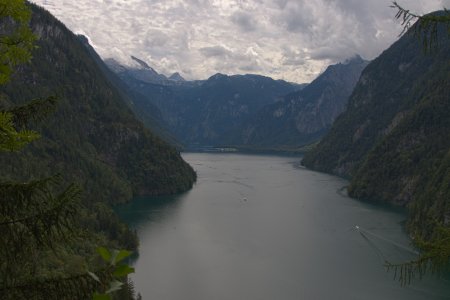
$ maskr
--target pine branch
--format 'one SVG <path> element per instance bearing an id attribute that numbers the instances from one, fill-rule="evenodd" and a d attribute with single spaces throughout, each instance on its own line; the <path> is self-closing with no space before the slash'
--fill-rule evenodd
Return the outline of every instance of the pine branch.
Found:
<path id="1" fill-rule="evenodd" d="M 29 224 L 37 224 L 39 223 L 47 226 L 48 227 L 53 225 L 56 226 L 61 218 L 61 213 L 64 212 L 64 217 L 70 216 L 71 211 L 68 206 L 74 200 L 78 198 L 80 193 L 80 189 L 76 185 L 71 185 L 61 194 L 57 198 L 53 199 L 48 199 L 48 202 L 53 202 L 56 204 L 49 209 L 41 211 L 38 206 L 37 213 L 31 215 L 27 215 L 21 218 L 15 219 L 10 218 L 12 217 L 7 216 L 8 221 L 0 222 L 0 226 L 4 226 L 13 225 L 20 223 L 28 227 Z M 67 219 L 60 220 L 65 222 Z"/>
<path id="2" fill-rule="evenodd" d="M 65 277 L 46 278 L 39 280 L 32 280 L 14 284 L 15 285 L 0 286 L 0 295 L 5 295 L 5 300 L 22 299 L 53 299 L 57 300 L 64 299 L 90 299 L 95 291 L 100 288 L 100 283 L 92 278 L 88 273 L 74 275 Z M 101 279 L 101 282 L 108 282 L 113 278 L 111 268 L 105 268 L 96 271 L 97 276 Z"/>
<path id="3" fill-rule="evenodd" d="M 398 279 L 401 285 L 404 286 L 409 285 L 413 279 L 417 277 L 420 279 L 424 276 L 429 268 L 431 257 L 424 257 L 426 256 L 418 258 L 420 259 L 410 261 L 405 263 L 395 264 L 388 262 L 385 263 L 385 266 L 388 272 L 392 270 L 394 271 L 394 280 Z"/>
<path id="4" fill-rule="evenodd" d="M 17 151 L 21 149 L 26 145 L 32 141 L 40 137 L 37 132 L 30 130 L 25 130 L 25 129 L 18 131 L 14 128 L 13 118 L 15 117 L 11 114 L 6 112 L 0 112 L 0 151 Z"/>
<path id="5" fill-rule="evenodd" d="M 81 193 L 80 188 L 73 184 L 69 186 L 55 197 L 52 190 L 57 185 L 60 179 L 57 175 L 46 179 L 33 181 L 29 183 L 6 183 L 0 184 L 0 228 L 2 231 L 0 238 L 0 251 L 4 255 L 11 258 L 26 250 L 24 245 L 34 245 L 38 247 L 46 246 L 51 248 L 56 237 L 62 238 L 66 238 L 71 231 L 73 219 L 77 212 L 79 199 Z"/>
<path id="6" fill-rule="evenodd" d="M 0 63 L 0 84 L 6 83 L 10 78 L 14 67 L 19 64 L 30 60 L 34 42 L 36 39 L 28 25 L 31 17 L 31 11 L 24 0 L 0 0 L 0 18 L 2 25 L 2 33 L 5 35 L 1 38 L 0 47 L 0 54 L 1 58 Z"/>
<path id="7" fill-rule="evenodd" d="M 59 185 L 62 180 L 61 175 L 55 175 L 53 176 L 27 182 L 0 182 L 0 215 L 13 215 L 17 210 L 28 209 L 40 204 L 42 205 L 51 194 L 51 190 Z"/>
<path id="8" fill-rule="evenodd" d="M 59 100 L 54 96 L 43 99 L 41 98 L 33 100 L 28 103 L 24 105 L 15 107 L 6 111 L 10 113 L 14 116 L 13 120 L 15 127 L 23 128 L 31 122 L 40 122 L 44 120 L 48 115 L 53 113 L 56 109 L 57 104 Z"/>
<path id="9" fill-rule="evenodd" d="M 439 40 L 438 37 L 438 27 L 442 25 L 446 26 L 450 38 L 450 12 L 444 7 L 444 14 L 437 14 L 419 15 L 404 8 L 394 1 L 390 7 L 396 9 L 397 11 L 395 18 L 401 20 L 401 24 L 403 27 L 402 31 L 399 36 L 402 36 L 406 33 L 412 33 L 421 40 L 425 52 L 437 49 Z"/>
<path id="10" fill-rule="evenodd" d="M 395 264 L 388 262 L 384 263 L 388 271 L 394 270 L 394 279 L 398 279 L 402 285 L 409 285 L 413 279 L 417 277 L 420 279 L 427 273 L 437 274 L 438 275 L 443 274 L 450 269 L 450 228 L 444 226 L 433 221 L 431 222 L 436 224 L 435 236 L 428 241 L 425 241 L 417 236 L 415 242 L 422 252 L 420 256 L 415 260 L 403 263 Z"/>
<path id="11" fill-rule="evenodd" d="M 410 12 L 410 11 L 405 9 L 398 4 L 398 3 L 394 1 L 392 5 L 390 7 L 398 10 L 396 14 L 396 19 L 402 20 L 401 26 L 402 24 L 403 28 L 403 29 L 400 35 L 401 36 L 409 30 L 413 24 L 417 19 L 421 18 L 422 17 L 418 15 Z"/>

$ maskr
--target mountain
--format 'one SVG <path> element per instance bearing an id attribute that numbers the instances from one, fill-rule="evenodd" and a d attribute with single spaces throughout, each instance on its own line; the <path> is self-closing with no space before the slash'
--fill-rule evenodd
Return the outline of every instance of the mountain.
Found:
<path id="1" fill-rule="evenodd" d="M 138 64 L 134 67 L 126 67 L 124 66 L 114 59 L 106 59 L 105 62 L 113 71 L 119 74 L 124 73 L 143 82 L 148 83 L 164 84 L 168 79 L 163 75 L 156 72 L 156 71 L 143 61 L 131 55 L 132 60 Z"/>
<path id="2" fill-rule="evenodd" d="M 345 62 L 330 66 L 316 79 L 310 84 L 301 90 L 290 94 L 284 97 L 279 101 L 265 106 L 256 114 L 245 122 L 229 136 L 226 142 L 230 144 L 270 148 L 300 147 L 318 140 L 327 132 L 338 115 L 344 111 L 349 97 L 360 76 L 362 70 L 369 64 L 358 55 Z"/>
<path id="3" fill-rule="evenodd" d="M 280 97 L 294 90 L 292 85 L 284 81 L 277 81 L 270 78 L 256 75 L 239 75 L 229 76 L 221 74 L 215 74 L 200 85 L 187 90 L 176 90 L 178 96 L 172 104 L 168 101 L 155 103 L 170 120 L 175 122 L 168 122 L 175 134 L 181 138 L 184 143 L 189 144 L 209 145 L 220 144 L 227 133 L 233 129 L 264 106 L 274 102 Z"/>
<path id="4" fill-rule="evenodd" d="M 181 82 L 187 81 L 177 72 L 173 74 L 167 79 L 174 81 Z"/>
<path id="5" fill-rule="evenodd" d="M 327 136 L 320 142 L 316 148 L 305 156 L 303 164 L 309 168 L 352 178 L 348 191 L 351 196 L 375 201 L 392 203 L 410 207 L 410 216 L 409 227 L 412 232 L 428 235 L 433 231 L 437 223 L 450 224 L 450 63 L 450 42 L 445 28 L 438 28 L 439 48 L 430 54 L 424 54 L 422 46 L 414 35 L 410 33 L 406 34 L 366 67 L 350 98 L 347 110 L 338 118 Z"/>
<path id="6" fill-rule="evenodd" d="M 0 176 L 4 178 L 22 178 L 39 177 L 57 173 L 63 174 L 67 181 L 79 183 L 85 193 L 84 198 L 87 203 L 101 202 L 116 203 L 127 201 L 134 195 L 154 195 L 174 193 L 184 191 L 191 187 L 195 179 L 195 174 L 192 168 L 182 160 L 177 150 L 165 143 L 151 132 L 134 116 L 122 94 L 104 74 L 93 56 L 80 39 L 47 12 L 33 5 L 32 29 L 38 37 L 37 44 L 31 63 L 22 66 L 16 73 L 9 84 L 0 87 L 0 106 L 9 107 L 37 98 L 56 94 L 60 100 L 57 109 L 37 130 L 42 133 L 42 138 L 28 146 L 20 155 L 15 153 L 0 156 L 1 165 Z"/>
<path id="7" fill-rule="evenodd" d="M 138 63 L 140 67 L 144 70 L 148 70 L 149 73 L 153 75 L 159 75 L 155 70 L 150 67 L 147 63 L 140 59 L 136 57 L 132 56 L 131 55 L 131 59 Z"/>
<path id="8" fill-rule="evenodd" d="M 130 88 L 121 78 L 107 66 L 89 43 L 88 38 L 82 35 L 78 35 L 78 37 L 90 54 L 103 74 L 117 90 L 126 104 L 146 127 L 150 129 L 157 135 L 164 140 L 177 147 L 180 148 L 181 146 L 176 139 L 170 132 L 167 125 L 163 119 L 161 111 L 148 100 L 146 96 L 139 93 Z"/>
<path id="9" fill-rule="evenodd" d="M 264 106 L 275 102 L 278 98 L 303 87 L 302 85 L 296 85 L 280 80 L 274 80 L 268 77 L 256 75 L 238 75 L 230 76 L 222 74 L 216 74 L 203 81 L 185 81 L 175 74 L 171 76 L 171 81 L 179 84 L 160 84 L 143 80 L 126 67 L 119 68 L 109 60 L 107 64 L 128 86 L 132 90 L 146 97 L 146 99 L 160 110 L 164 121 L 172 133 L 185 145 L 214 145 L 222 143 L 225 135 L 239 125 L 246 119 L 251 116 Z M 144 112 L 147 108 L 141 104 L 138 109 Z"/>
<path id="10" fill-rule="evenodd" d="M 181 85 L 185 84 L 190 85 L 177 71 L 169 77 L 159 73 L 151 67 L 143 60 L 131 55 L 131 60 L 134 64 L 130 66 L 126 66 L 122 64 L 116 60 L 112 58 L 105 59 L 104 63 L 115 73 L 121 78 L 125 80 L 136 80 L 142 83 L 149 84 L 154 84 L 166 86 Z"/>

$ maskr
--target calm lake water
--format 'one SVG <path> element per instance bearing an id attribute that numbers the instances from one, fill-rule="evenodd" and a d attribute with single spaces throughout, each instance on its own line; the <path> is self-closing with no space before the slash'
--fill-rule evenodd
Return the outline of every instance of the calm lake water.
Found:
<path id="1" fill-rule="evenodd" d="M 198 171 L 198 181 L 192 190 L 180 196 L 139 199 L 119 208 L 119 214 L 137 230 L 140 240 L 140 255 L 135 262 L 136 273 L 132 277 L 136 288 L 146 300 L 225 300 L 348 299 L 450 299 L 450 282 L 441 279 L 428 278 L 403 288 L 393 278 L 393 273 L 387 273 L 383 266 L 384 259 L 399 263 L 414 256 L 408 238 L 401 228 L 406 215 L 401 212 L 356 201 L 347 197 L 343 189 L 348 184 L 346 180 L 300 168 L 298 157 L 229 154 L 188 153 L 182 156 Z M 368 240 L 353 228 L 358 225 Z"/>

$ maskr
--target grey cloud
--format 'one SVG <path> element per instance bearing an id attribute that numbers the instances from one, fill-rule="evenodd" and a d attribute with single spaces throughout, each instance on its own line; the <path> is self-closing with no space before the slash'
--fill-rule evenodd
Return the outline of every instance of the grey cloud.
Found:
<path id="1" fill-rule="evenodd" d="M 227 49 L 222 46 L 215 46 L 211 47 L 205 47 L 198 50 L 206 57 L 210 59 L 214 60 L 215 67 L 219 72 L 221 69 L 227 70 L 231 70 L 231 73 L 233 73 L 231 67 L 236 67 L 241 70 L 247 71 L 251 71 L 262 70 L 257 58 L 253 55 L 248 53 L 234 52 Z"/>
<path id="2" fill-rule="evenodd" d="M 346 48 L 345 48 L 337 46 L 333 47 L 325 47 L 314 49 L 310 54 L 310 58 L 314 60 L 319 60 L 342 61 L 351 56 L 351 49 L 350 51 Z"/>
<path id="3" fill-rule="evenodd" d="M 231 17 L 232 22 L 238 26 L 241 30 L 245 32 L 254 31 L 257 29 L 257 23 L 251 15 L 247 13 L 243 12 L 235 12 Z"/>
<path id="4" fill-rule="evenodd" d="M 337 62 L 357 53 L 371 60 L 398 38 L 402 26 L 394 19 L 395 12 L 389 6 L 392 0 L 231 0 L 224 1 L 208 0 L 107 0 L 100 1 L 83 0 L 31 0 L 51 11 L 74 32 L 86 35 L 103 58 L 112 57 L 127 65 L 131 54 L 143 59 L 157 71 L 169 74 L 179 71 L 188 79 L 203 79 L 217 72 L 229 73 L 252 72 L 299 82 L 310 81 L 329 64 Z M 450 5 L 450 0 L 402 0 L 401 4 L 420 14 Z"/>
<path id="5" fill-rule="evenodd" d="M 289 1 L 290 0 L 274 0 L 274 2 L 280 9 L 284 9 Z"/>
<path id="6" fill-rule="evenodd" d="M 173 38 L 162 32 L 158 30 L 149 30 L 146 32 L 145 41 L 145 46 L 149 48 L 154 47 L 165 47 Z"/>
<path id="7" fill-rule="evenodd" d="M 276 16 L 276 20 L 288 31 L 298 35 L 310 54 L 310 58 L 317 61 L 326 61 L 333 63 L 342 60 L 356 52 L 372 58 L 388 46 L 387 39 L 383 40 L 383 26 L 386 22 L 386 14 L 391 27 L 388 36 L 392 41 L 395 36 L 392 29 L 396 28 L 393 21 L 394 12 L 389 10 L 389 2 L 377 1 L 335 0 L 312 1 L 287 1 L 283 10 Z M 288 56 L 282 63 L 286 65 L 302 63 L 302 59 L 292 59 Z"/>
<path id="8" fill-rule="evenodd" d="M 282 65 L 285 66 L 296 66 L 296 67 L 304 65 L 307 61 L 306 56 L 308 55 L 303 51 L 302 51 L 295 49 L 291 46 L 286 46 L 283 48 L 282 55 Z"/>
<path id="9" fill-rule="evenodd" d="M 213 47 L 208 47 L 200 48 L 199 50 L 202 54 L 204 56 L 209 58 L 210 57 L 217 57 L 228 56 L 232 54 L 232 52 L 221 46 L 211 46 Z"/>
<path id="10" fill-rule="evenodd" d="M 241 71 L 246 72 L 252 72 L 261 71 L 261 66 L 258 65 L 260 64 L 254 63 L 250 63 L 252 64 L 247 64 L 240 67 L 239 68 Z"/>
<path id="11" fill-rule="evenodd" d="M 285 66 L 301 66 L 303 65 L 308 61 L 302 57 L 284 57 L 283 60 L 282 64 Z"/>
<path id="12" fill-rule="evenodd" d="M 316 17 L 311 10 L 311 7 L 307 5 L 307 2 L 301 1 L 291 2 L 287 1 L 282 12 L 278 18 L 278 23 L 282 24 L 288 31 L 295 32 L 305 32 L 309 31 L 314 24 L 314 18 Z"/>

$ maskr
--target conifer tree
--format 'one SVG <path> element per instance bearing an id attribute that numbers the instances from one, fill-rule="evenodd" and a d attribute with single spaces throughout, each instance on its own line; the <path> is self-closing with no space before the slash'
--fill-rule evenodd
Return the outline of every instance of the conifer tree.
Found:
<path id="1" fill-rule="evenodd" d="M 401 22 L 403 29 L 400 35 L 407 33 L 411 33 L 417 36 L 423 45 L 425 52 L 428 52 L 438 47 L 439 43 L 438 32 L 438 26 L 445 26 L 449 38 L 450 36 L 450 12 L 445 7 L 443 13 L 439 14 L 435 14 L 421 15 L 414 13 L 409 10 L 404 8 L 394 1 L 391 6 L 393 8 L 397 10 L 396 17 Z"/>
<path id="2" fill-rule="evenodd" d="M 80 189 L 72 183 L 66 187 L 61 186 L 61 176 L 56 175 L 51 177 L 24 182 L 18 181 L 0 182 L 0 299 L 92 299 L 111 299 L 111 293 L 121 288 L 121 282 L 133 269 L 124 264 L 117 264 L 131 253 L 124 251 L 115 251 L 106 265 L 97 269 L 94 274 L 86 270 L 77 274 L 57 275 L 42 269 L 41 254 L 50 252 L 57 256 L 59 247 L 73 239 L 77 232 L 76 218 L 79 208 Z M 35 38 L 28 25 L 31 13 L 25 0 L 0 0 L 0 84 L 4 84 L 9 80 L 15 66 L 30 60 Z M 40 136 L 37 132 L 29 129 L 32 124 L 42 120 L 54 110 L 57 102 L 55 98 L 34 100 L 22 106 L 10 108 L 0 107 L 0 152 L 18 152 Z M 104 293 L 92 296 L 97 290 Z M 104 249 L 100 254 L 109 252 Z"/>

